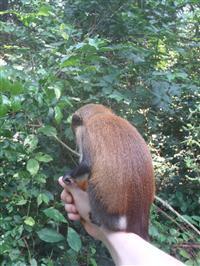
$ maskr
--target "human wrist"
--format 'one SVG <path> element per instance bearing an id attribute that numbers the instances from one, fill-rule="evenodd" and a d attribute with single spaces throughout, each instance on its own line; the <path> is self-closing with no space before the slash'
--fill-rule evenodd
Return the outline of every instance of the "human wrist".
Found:
<path id="1" fill-rule="evenodd" d="M 138 236 L 132 233 L 122 232 L 118 232 L 108 231 L 107 229 L 101 228 L 101 237 L 98 238 L 104 243 L 104 244 L 109 251 L 115 263 L 115 265 L 130 265 L 133 261 L 135 255 L 133 250 L 134 246 L 133 247 L 134 243 L 137 244 L 137 240 L 141 238 Z"/>

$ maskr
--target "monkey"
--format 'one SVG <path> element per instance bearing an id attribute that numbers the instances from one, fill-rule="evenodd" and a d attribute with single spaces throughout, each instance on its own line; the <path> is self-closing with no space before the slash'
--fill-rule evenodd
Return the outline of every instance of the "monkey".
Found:
<path id="1" fill-rule="evenodd" d="M 137 129 L 126 120 L 118 116 L 110 109 L 100 104 L 86 104 L 75 112 L 72 117 L 72 129 L 75 135 L 76 141 L 80 155 L 79 165 L 63 176 L 63 180 L 67 182 L 69 178 L 73 178 L 80 188 L 88 192 L 91 209 L 90 217 L 92 222 L 109 230 L 114 231 L 132 232 L 147 240 L 149 239 L 148 233 L 149 217 L 150 208 L 154 198 L 155 191 L 154 174 L 151 155 L 147 145 Z"/>

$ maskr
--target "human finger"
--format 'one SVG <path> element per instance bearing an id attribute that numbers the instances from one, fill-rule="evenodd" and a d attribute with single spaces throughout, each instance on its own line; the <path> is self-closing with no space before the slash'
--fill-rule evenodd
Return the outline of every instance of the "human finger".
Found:
<path id="1" fill-rule="evenodd" d="M 67 191 L 72 195 L 73 202 L 76 207 L 77 210 L 81 217 L 82 217 L 86 220 L 89 221 L 90 205 L 89 200 L 88 193 L 80 189 L 74 181 L 70 179 L 69 184 L 65 184 L 62 179 L 62 177 L 60 177 L 59 180 L 59 184 Z M 64 197 L 65 195 L 63 192 L 64 196 L 61 197 Z"/>
<path id="2" fill-rule="evenodd" d="M 65 210 L 69 213 L 76 213 L 77 214 L 78 213 L 76 208 L 74 204 L 65 204 L 64 209 L 65 207 Z"/>
<path id="3" fill-rule="evenodd" d="M 68 214 L 68 218 L 71 220 L 76 221 L 80 220 L 80 215 L 79 214 L 69 213 Z"/>
<path id="4" fill-rule="evenodd" d="M 61 200 L 64 202 L 68 203 L 72 203 L 73 202 L 73 198 L 71 194 L 65 189 L 64 189 L 61 194 Z"/>

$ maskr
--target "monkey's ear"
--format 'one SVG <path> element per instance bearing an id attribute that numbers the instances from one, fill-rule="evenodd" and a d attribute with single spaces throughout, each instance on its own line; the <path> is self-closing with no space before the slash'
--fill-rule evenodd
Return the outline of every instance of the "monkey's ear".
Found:
<path id="1" fill-rule="evenodd" d="M 82 119 L 79 115 L 75 114 L 72 116 L 72 127 L 74 127 L 81 126 L 83 123 Z"/>

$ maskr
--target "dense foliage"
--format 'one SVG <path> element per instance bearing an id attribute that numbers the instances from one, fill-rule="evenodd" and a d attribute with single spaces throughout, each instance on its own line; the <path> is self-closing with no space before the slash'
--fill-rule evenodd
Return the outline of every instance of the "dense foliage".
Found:
<path id="1" fill-rule="evenodd" d="M 1 14 L 0 23 L 1 31 L 0 35 L 2 44 L 0 54 L 0 226 L 0 265 L 111 265 L 110 257 L 102 245 L 85 234 L 79 224 L 67 222 L 60 199 L 60 190 L 56 179 L 75 163 L 76 159 L 65 147 L 64 142 L 74 148 L 73 135 L 70 128 L 71 113 L 87 102 L 97 102 L 110 106 L 116 113 L 126 118 L 137 127 L 149 144 L 151 149 L 155 167 L 157 186 L 157 194 L 164 199 L 184 218 L 197 228 L 200 227 L 199 196 L 200 187 L 199 148 L 200 129 L 199 52 L 199 24 L 200 6 L 198 0 L 131 1 L 113 0 L 72 0 L 32 0 L 9 0 L 0 2 Z M 189 265 L 199 265 L 200 261 L 199 240 L 200 236 L 179 217 L 155 200 L 152 212 L 150 234 L 153 243 Z"/>

